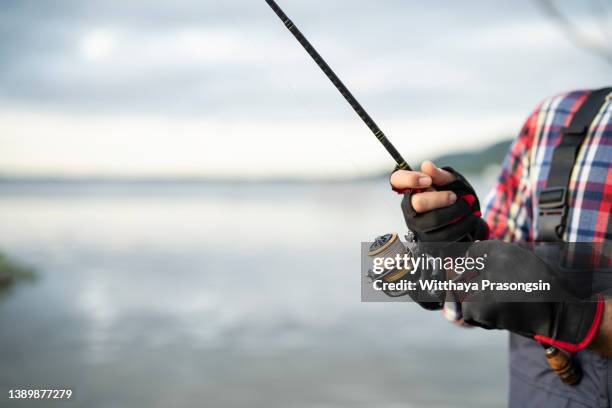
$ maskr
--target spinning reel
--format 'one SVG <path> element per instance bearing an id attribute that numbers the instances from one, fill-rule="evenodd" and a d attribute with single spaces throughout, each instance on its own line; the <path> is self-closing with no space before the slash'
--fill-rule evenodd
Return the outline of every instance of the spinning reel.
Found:
<path id="1" fill-rule="evenodd" d="M 382 291 L 389 297 L 399 297 L 408 295 L 413 300 L 425 308 L 431 310 L 437 310 L 442 309 L 446 295 L 444 291 L 426 290 L 420 285 L 419 281 L 434 280 L 442 280 L 446 279 L 446 273 L 443 269 L 426 267 L 427 262 L 422 263 L 421 267 L 414 269 L 414 263 L 406 263 L 404 268 L 397 268 L 396 264 L 390 267 L 384 267 L 380 273 L 375 272 L 373 265 L 376 259 L 417 258 L 421 256 L 424 260 L 428 256 L 421 251 L 412 232 L 408 231 L 405 237 L 406 245 L 400 240 L 397 233 L 390 233 L 378 236 L 370 246 L 368 252 L 368 256 L 372 264 L 366 275 L 372 283 L 379 281 L 386 283 L 392 283 L 413 282 L 414 290 L 403 289 L 389 290 L 385 284 Z M 394 285 L 398 287 L 407 285 Z"/>

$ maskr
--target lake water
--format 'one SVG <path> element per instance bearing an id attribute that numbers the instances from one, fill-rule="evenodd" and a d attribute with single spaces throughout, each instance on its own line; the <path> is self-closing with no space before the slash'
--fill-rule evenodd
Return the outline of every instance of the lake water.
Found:
<path id="1" fill-rule="evenodd" d="M 96 183 L 0 183 L 0 248 L 16 259 L 37 269 L 38 280 L 18 286 L 0 302 L 0 385 L 21 388 L 60 386 L 74 389 L 76 401 L 57 406 L 109 407 L 451 407 L 505 407 L 507 388 L 507 334 L 457 328 L 445 321 L 439 312 L 428 312 L 411 303 L 360 303 L 360 243 L 386 232 L 404 230 L 398 199 L 383 181 L 319 184 Z M 0 396 L 0 406 L 6 403 L 6 396 Z M 27 407 L 27 401 L 14 406 Z"/>

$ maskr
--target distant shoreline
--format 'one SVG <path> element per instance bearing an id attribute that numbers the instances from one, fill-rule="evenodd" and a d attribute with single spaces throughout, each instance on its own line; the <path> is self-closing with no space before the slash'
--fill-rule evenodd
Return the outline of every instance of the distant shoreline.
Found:
<path id="1" fill-rule="evenodd" d="M 329 184 L 356 183 L 387 179 L 392 170 L 391 164 L 389 168 L 367 174 L 351 176 L 327 177 L 303 177 L 299 176 L 277 177 L 238 178 L 234 177 L 206 176 L 115 176 L 94 175 L 90 176 L 36 175 L 24 175 L 0 174 L 0 184 L 120 184 L 130 185 L 163 184 L 205 184 L 209 185 L 288 184 Z M 482 174 L 492 166 L 500 166 L 508 150 L 511 140 L 505 140 L 476 151 L 470 151 L 443 155 L 433 159 L 438 165 L 450 166 L 466 174 Z"/>
<path id="2" fill-rule="evenodd" d="M 139 185 L 154 184 L 191 184 L 222 185 L 234 184 L 238 185 L 255 184 L 331 184 L 354 183 L 373 181 L 383 179 L 389 176 L 383 176 L 378 174 L 374 175 L 349 177 L 327 178 L 285 177 L 251 178 L 193 177 L 106 177 L 99 176 L 87 177 L 53 177 L 31 176 L 26 177 L 20 176 L 0 176 L 0 185 L 5 184 L 109 184 Z"/>

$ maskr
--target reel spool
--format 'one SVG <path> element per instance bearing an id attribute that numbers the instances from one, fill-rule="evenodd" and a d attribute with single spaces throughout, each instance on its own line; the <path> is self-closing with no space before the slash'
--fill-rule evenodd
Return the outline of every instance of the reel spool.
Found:
<path id="1" fill-rule="evenodd" d="M 394 258 L 398 255 L 403 256 L 410 253 L 398 237 L 397 233 L 389 233 L 376 238 L 369 248 L 368 255 L 372 260 L 380 258 L 385 259 L 390 258 Z M 372 282 L 377 281 L 381 281 L 387 283 L 395 283 L 400 281 L 412 272 L 412 268 L 400 269 L 393 267 L 384 270 L 382 273 L 375 273 L 371 267 L 368 271 L 367 276 Z M 390 297 L 398 297 L 406 295 L 410 291 L 401 290 L 393 291 L 386 289 L 382 291 Z"/>
<path id="2" fill-rule="evenodd" d="M 419 249 L 411 231 L 408 231 L 407 237 L 408 249 L 399 238 L 397 233 L 389 233 L 376 237 L 369 249 L 368 256 L 373 261 L 377 258 L 395 258 L 398 254 L 402 259 L 406 254 L 410 259 L 419 256 Z M 408 263 L 404 269 L 398 269 L 394 267 L 386 269 L 381 273 L 375 273 L 371 267 L 368 271 L 367 276 L 372 282 L 377 281 L 381 281 L 387 283 L 399 283 L 403 281 L 417 282 L 419 280 L 441 280 L 445 279 L 445 271 L 436 269 L 430 270 L 421 268 L 418 272 L 413 270 L 412 264 Z M 431 310 L 437 310 L 442 309 L 445 297 L 445 291 L 428 291 L 420 288 L 418 282 L 415 290 L 382 290 L 385 294 L 391 297 L 398 297 L 408 295 L 416 302 L 426 309 Z"/>

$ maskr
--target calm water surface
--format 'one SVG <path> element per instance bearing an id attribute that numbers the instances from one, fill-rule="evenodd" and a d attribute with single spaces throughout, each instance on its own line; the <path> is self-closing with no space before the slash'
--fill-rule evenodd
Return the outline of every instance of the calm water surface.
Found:
<path id="1" fill-rule="evenodd" d="M 37 269 L 38 281 L 20 286 L 0 302 L 0 385 L 23 387 L 69 386 L 75 390 L 76 401 L 57 406 L 110 407 L 492 407 L 505 405 L 507 375 L 506 334 L 462 329 L 447 324 L 439 313 L 422 311 L 416 304 L 360 303 L 359 278 L 360 242 L 389 231 L 404 231 L 398 200 L 383 181 L 339 184 L 265 184 L 217 185 L 198 183 L 0 183 L 0 248 Z"/>

